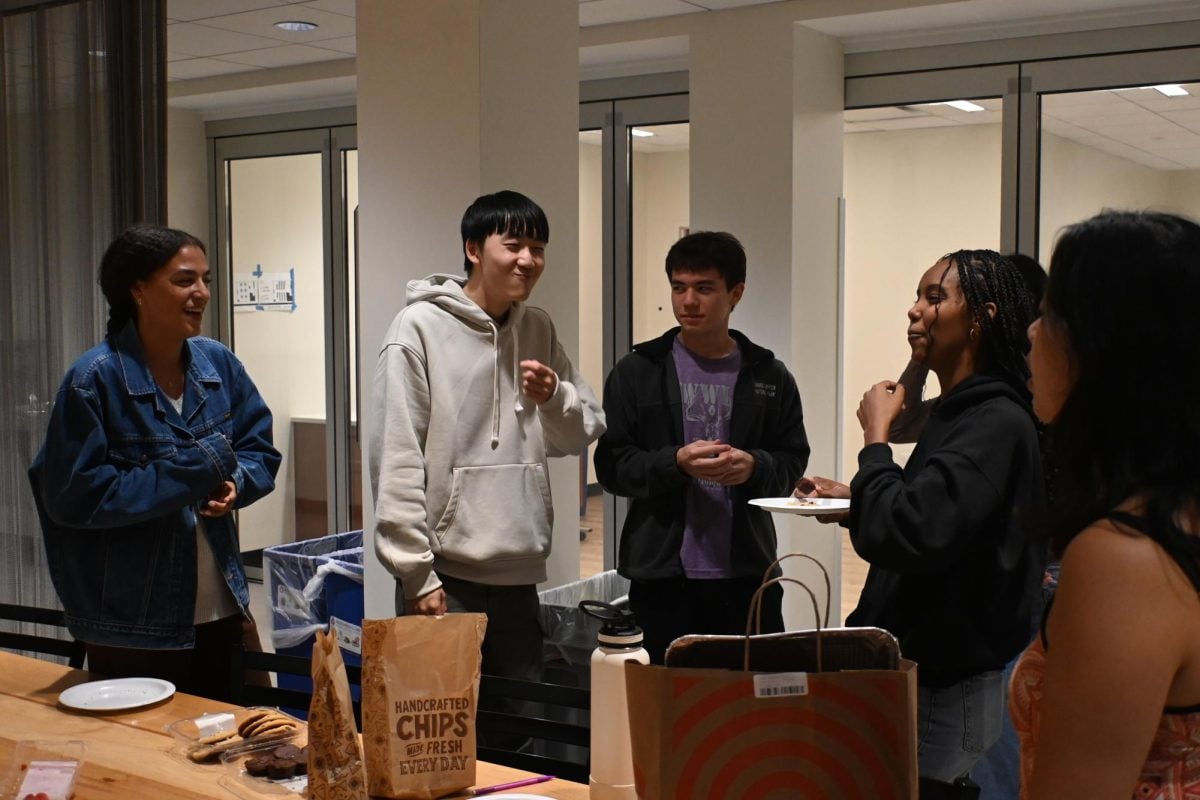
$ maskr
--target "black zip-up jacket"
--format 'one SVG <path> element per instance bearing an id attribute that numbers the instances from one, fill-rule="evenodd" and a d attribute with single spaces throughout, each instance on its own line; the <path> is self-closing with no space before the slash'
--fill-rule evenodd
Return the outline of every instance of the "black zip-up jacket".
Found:
<path id="1" fill-rule="evenodd" d="M 1002 668 L 1029 643 L 1040 602 L 1046 548 L 1031 530 L 1045 511 L 1045 492 L 1037 432 L 1027 396 L 996 376 L 974 374 L 938 401 L 903 471 L 893 460 L 889 445 L 870 444 L 859 453 L 859 470 L 851 483 L 850 536 L 856 552 L 871 565 L 858 606 L 847 618 L 847 626 L 880 626 L 898 637 L 904 656 L 917 662 L 920 684 L 946 687 L 975 674 Z"/>
<path id="2" fill-rule="evenodd" d="M 619 543 L 618 572 L 631 580 L 653 580 L 683 576 L 680 554 L 685 520 L 685 495 L 691 478 L 677 467 L 675 456 L 684 443 L 681 394 L 671 349 L 679 330 L 678 326 L 658 338 L 638 344 L 614 367 L 605 384 L 603 403 L 608 431 L 598 440 L 594 462 L 600 484 L 611 493 L 632 499 Z M 793 377 L 772 352 L 754 344 L 738 331 L 729 331 L 741 351 L 742 365 L 734 388 L 729 444 L 752 454 L 756 465 L 748 482 L 733 488 L 732 570 L 736 576 L 760 575 L 776 558 L 776 534 L 769 512 L 747 504 L 752 498 L 790 495 L 798 478 L 805 472 L 810 451 L 804 428 L 801 401 Z"/>

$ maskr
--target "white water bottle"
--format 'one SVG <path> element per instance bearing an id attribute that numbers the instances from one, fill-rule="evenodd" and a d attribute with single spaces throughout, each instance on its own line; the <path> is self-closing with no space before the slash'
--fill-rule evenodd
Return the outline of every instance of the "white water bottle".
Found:
<path id="1" fill-rule="evenodd" d="M 643 635 L 630 612 L 603 602 L 585 600 L 580 603 L 580 610 L 603 622 L 591 660 L 590 769 L 589 783 L 591 800 L 636 800 L 625 684 L 625 663 L 631 661 L 648 665 L 650 657 L 642 645 Z"/>

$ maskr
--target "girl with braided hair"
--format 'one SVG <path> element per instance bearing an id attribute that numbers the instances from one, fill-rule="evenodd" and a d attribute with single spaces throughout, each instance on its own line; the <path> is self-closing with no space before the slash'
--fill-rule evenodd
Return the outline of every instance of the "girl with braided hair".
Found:
<path id="1" fill-rule="evenodd" d="M 923 798 L 976 796 L 966 777 L 973 764 L 999 736 L 1006 708 L 1003 669 L 1031 638 L 1045 560 L 1043 547 L 1030 532 L 1031 522 L 1044 511 L 1045 499 L 1038 434 L 1029 397 L 1026 329 L 1036 312 L 1032 295 L 1013 262 L 989 250 L 961 250 L 942 257 L 922 275 L 907 321 L 912 360 L 936 373 L 942 390 L 905 466 L 895 463 L 889 443 L 889 430 L 905 405 L 905 388 L 892 380 L 878 383 L 865 393 L 857 413 L 865 435 L 858 472 L 849 486 L 814 475 L 797 483 L 799 496 L 850 497 L 851 508 L 839 521 L 848 527 L 854 549 L 871 566 L 857 608 L 846 618 L 847 625 L 881 627 L 897 636 L 904 656 L 918 662 L 918 752 Z"/>

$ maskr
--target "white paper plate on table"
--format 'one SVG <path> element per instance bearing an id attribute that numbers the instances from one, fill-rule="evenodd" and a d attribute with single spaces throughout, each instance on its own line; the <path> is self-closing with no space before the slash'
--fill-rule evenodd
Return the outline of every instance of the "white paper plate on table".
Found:
<path id="1" fill-rule="evenodd" d="M 850 506 L 850 499 L 824 498 L 819 497 L 807 498 L 791 497 L 762 498 L 752 499 L 748 502 L 772 512 L 802 515 L 817 515 L 837 513 L 849 510 Z"/>
<path id="2" fill-rule="evenodd" d="M 175 687 L 171 682 L 155 678 L 122 678 L 95 681 L 74 686 L 59 694 L 58 702 L 67 707 L 87 711 L 112 711 L 134 709 L 154 704 L 171 697 L 175 692 Z"/>

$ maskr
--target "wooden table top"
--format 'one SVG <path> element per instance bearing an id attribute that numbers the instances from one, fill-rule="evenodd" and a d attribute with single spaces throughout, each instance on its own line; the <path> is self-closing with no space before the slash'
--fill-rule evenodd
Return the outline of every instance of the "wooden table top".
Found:
<path id="1" fill-rule="evenodd" d="M 0 650 L 0 781 L 8 771 L 16 743 L 23 740 L 82 740 L 88 745 L 83 767 L 76 779 L 74 800 L 141 800 L 217 798 L 228 800 L 242 794 L 228 786 L 232 772 L 222 764 L 201 765 L 190 762 L 180 753 L 177 740 L 165 729 L 175 721 L 235 708 L 223 703 L 177 692 L 172 698 L 150 707 L 101 714 L 76 711 L 58 705 L 57 697 L 64 689 L 93 679 L 89 673 Z M 588 800 L 588 787 L 558 779 L 512 791 L 567 800 Z M 494 785 L 533 776 L 529 773 L 480 761 L 477 767 L 477 786 Z"/>

